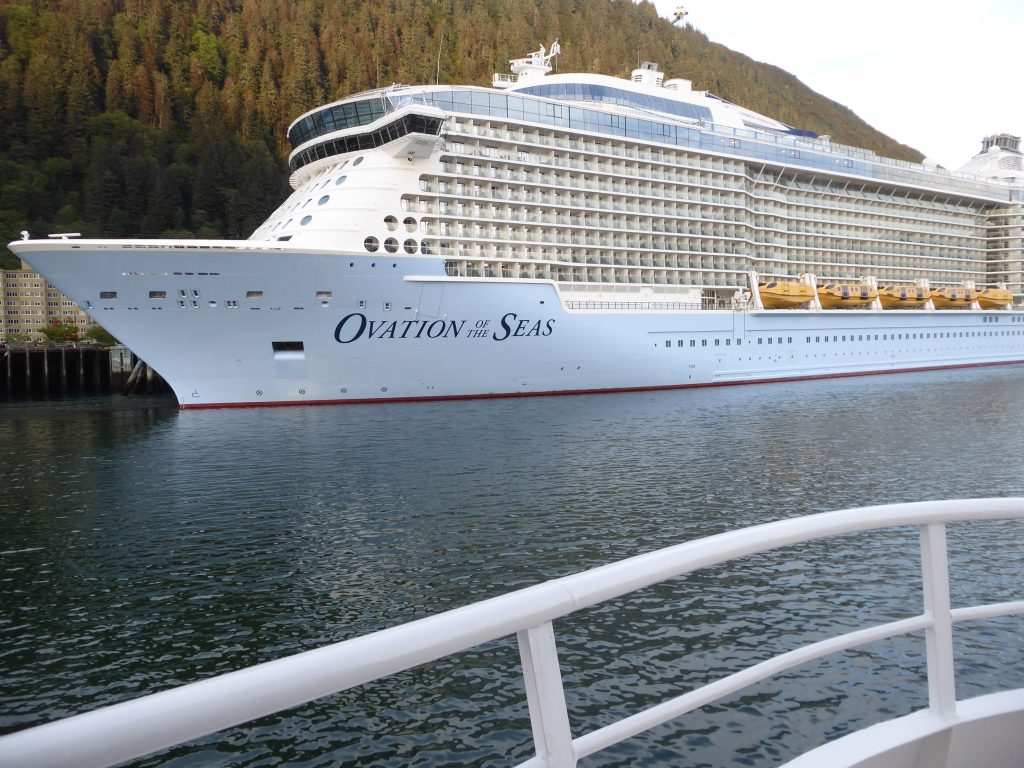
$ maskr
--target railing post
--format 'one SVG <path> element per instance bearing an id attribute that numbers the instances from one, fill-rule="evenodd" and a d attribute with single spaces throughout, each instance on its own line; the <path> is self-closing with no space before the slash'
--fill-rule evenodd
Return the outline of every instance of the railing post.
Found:
<path id="1" fill-rule="evenodd" d="M 926 632 L 926 643 L 929 704 L 932 711 L 945 719 L 954 717 L 956 709 L 956 699 L 952 633 L 952 618 L 950 605 L 948 563 L 945 525 L 940 523 L 924 525 L 920 527 L 924 612 L 932 621 Z"/>
<path id="2" fill-rule="evenodd" d="M 535 747 L 538 756 L 547 768 L 575 768 L 576 762 L 558 660 L 552 623 L 548 622 L 539 626 L 517 632 Z"/>

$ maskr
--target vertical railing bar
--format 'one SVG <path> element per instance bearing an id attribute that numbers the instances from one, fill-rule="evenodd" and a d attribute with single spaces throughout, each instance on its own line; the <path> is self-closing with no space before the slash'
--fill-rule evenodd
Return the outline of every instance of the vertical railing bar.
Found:
<path id="1" fill-rule="evenodd" d="M 552 623 L 547 622 L 538 626 L 519 631 L 517 635 L 530 714 L 531 724 L 537 757 L 546 768 L 576 768 L 576 759 L 569 722 Z"/>
<path id="2" fill-rule="evenodd" d="M 920 525 L 922 577 L 924 612 L 932 621 L 926 631 L 926 644 L 929 705 L 933 712 L 943 718 L 953 718 L 956 712 L 956 701 L 952 630 L 952 616 L 950 604 L 947 542 L 945 525 L 941 523 Z"/>

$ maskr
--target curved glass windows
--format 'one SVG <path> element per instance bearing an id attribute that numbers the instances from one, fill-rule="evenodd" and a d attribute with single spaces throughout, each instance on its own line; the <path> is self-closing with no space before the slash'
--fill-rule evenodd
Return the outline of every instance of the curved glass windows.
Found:
<path id="1" fill-rule="evenodd" d="M 293 125 L 288 134 L 288 139 L 293 149 L 314 138 L 332 132 L 371 123 L 394 109 L 387 99 L 380 97 L 375 97 L 327 107 L 304 117 Z"/>
<path id="2" fill-rule="evenodd" d="M 405 252 L 409 254 L 415 254 L 417 250 L 417 242 L 413 239 L 406 239 L 403 245 Z"/>
<path id="3" fill-rule="evenodd" d="M 386 144 L 410 133 L 436 135 L 440 133 L 444 121 L 440 118 L 409 114 L 372 132 L 345 136 L 323 141 L 293 155 L 288 164 L 293 171 L 313 161 L 345 153 L 370 149 Z M 352 161 L 352 166 L 358 165 L 363 158 L 359 157 Z"/>
<path id="4" fill-rule="evenodd" d="M 411 233 L 415 231 L 417 227 L 417 222 L 415 218 L 411 217 L 406 217 L 403 221 L 406 231 Z"/>
<path id="5" fill-rule="evenodd" d="M 310 223 L 312 216 L 310 215 L 305 215 L 300 221 L 300 225 L 304 226 Z"/>
<path id="6" fill-rule="evenodd" d="M 379 247 L 379 242 L 376 237 L 371 236 L 364 239 L 364 246 L 366 250 L 372 253 L 377 251 Z"/>
<path id="7" fill-rule="evenodd" d="M 398 226 L 398 221 L 396 217 L 392 215 L 389 215 L 384 218 L 384 222 L 389 232 L 390 231 L 395 231 Z"/>
<path id="8" fill-rule="evenodd" d="M 330 197 L 329 195 L 323 195 L 318 201 L 318 205 L 322 205 L 321 206 L 325 204 L 329 201 Z"/>
<path id="9" fill-rule="evenodd" d="M 399 246 L 397 239 L 390 237 L 385 240 L 384 245 L 385 250 L 389 253 L 397 253 Z"/>
<path id="10" fill-rule="evenodd" d="M 711 122 L 713 116 L 711 110 L 705 106 L 688 103 L 644 93 L 638 93 L 626 90 L 600 85 L 576 83 L 555 83 L 530 86 L 516 91 L 516 93 L 530 94 L 559 100 L 590 101 L 615 104 L 641 110 L 657 112 Z"/>
<path id="11" fill-rule="evenodd" d="M 347 176 L 342 175 L 344 176 L 339 177 L 335 183 L 335 184 L 340 186 L 342 184 L 347 180 Z"/>

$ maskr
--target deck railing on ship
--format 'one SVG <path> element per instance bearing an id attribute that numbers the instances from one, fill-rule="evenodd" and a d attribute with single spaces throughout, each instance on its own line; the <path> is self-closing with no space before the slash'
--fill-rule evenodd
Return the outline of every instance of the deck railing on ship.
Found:
<path id="1" fill-rule="evenodd" d="M 929 707 L 936 716 L 952 721 L 956 716 L 952 626 L 956 623 L 1024 613 L 1024 600 L 952 609 L 950 603 L 946 523 L 1024 518 L 1024 497 L 909 503 L 846 510 L 777 521 L 685 543 L 551 581 L 414 622 L 33 728 L 0 739 L 0 764 L 7 766 L 112 765 L 376 680 L 513 634 L 517 635 L 536 755 L 521 766 L 574 767 L 578 760 L 765 679 L 830 654 L 915 631 L 925 630 Z M 924 607 L 920 614 L 850 632 L 793 650 L 671 699 L 612 724 L 573 738 L 567 710 L 552 621 L 586 608 L 689 573 L 743 557 L 829 537 L 905 526 L 919 527 Z"/>

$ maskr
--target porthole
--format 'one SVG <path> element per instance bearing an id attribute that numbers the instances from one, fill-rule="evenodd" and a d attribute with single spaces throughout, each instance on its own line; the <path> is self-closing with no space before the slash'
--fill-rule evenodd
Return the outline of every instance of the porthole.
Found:
<path id="1" fill-rule="evenodd" d="M 310 215 L 305 215 L 300 221 L 300 225 L 304 226 L 311 222 L 312 216 Z"/>
<path id="2" fill-rule="evenodd" d="M 321 206 L 325 204 L 329 201 L 330 197 L 329 195 L 323 195 L 318 201 L 318 205 L 320 205 Z"/>
<path id="3" fill-rule="evenodd" d="M 367 237 L 364 241 L 364 246 L 366 250 L 372 253 L 377 251 L 379 247 L 379 242 L 376 237 Z"/>
<path id="4" fill-rule="evenodd" d="M 406 253 L 411 254 L 415 254 L 417 250 L 417 242 L 412 239 L 407 239 L 404 243 L 404 249 Z"/>
<path id="5" fill-rule="evenodd" d="M 352 162 L 352 166 L 357 166 L 361 164 L 364 158 L 362 157 L 356 157 Z"/>
<path id="6" fill-rule="evenodd" d="M 402 221 L 408 233 L 414 232 L 417 228 L 417 222 L 415 218 L 411 217 L 407 217 Z"/>
<path id="7" fill-rule="evenodd" d="M 335 183 L 335 184 L 340 186 L 342 184 L 347 180 L 347 176 L 343 175 L 344 176 L 339 177 Z"/>
<path id="8" fill-rule="evenodd" d="M 386 224 L 388 231 L 395 231 L 398 226 L 398 219 L 394 216 L 390 215 L 385 217 L 384 222 Z"/>
<path id="9" fill-rule="evenodd" d="M 384 246 L 385 250 L 389 253 L 397 253 L 399 246 L 397 239 L 393 238 L 387 238 L 384 242 Z"/>

